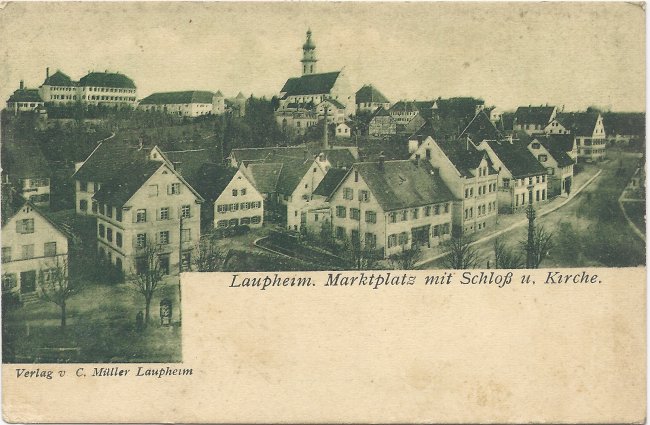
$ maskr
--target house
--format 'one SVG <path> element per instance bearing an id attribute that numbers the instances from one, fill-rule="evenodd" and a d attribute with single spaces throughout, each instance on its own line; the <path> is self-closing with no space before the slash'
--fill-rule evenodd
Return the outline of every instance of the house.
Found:
<path id="1" fill-rule="evenodd" d="M 499 212 L 512 213 L 524 211 L 529 203 L 535 206 L 548 201 L 547 170 L 528 149 L 524 143 L 516 142 L 509 140 L 483 140 L 477 145 L 478 149 L 486 152 L 498 174 L 497 188 L 498 192 L 498 204 Z"/>
<path id="2" fill-rule="evenodd" d="M 485 104 L 484 100 L 471 97 L 463 97 L 441 98 L 440 97 L 434 101 L 431 107 L 433 116 L 438 119 L 452 121 L 456 123 L 461 127 L 466 126 L 469 121 L 479 112 L 485 109 Z"/>
<path id="3" fill-rule="evenodd" d="M 484 140 L 501 140 L 505 136 L 496 127 L 489 117 L 484 111 L 481 111 L 476 114 L 458 136 L 458 140 L 463 141 L 467 138 L 476 145 L 477 145 Z"/>
<path id="4" fill-rule="evenodd" d="M 239 170 L 235 174 L 215 201 L 213 205 L 214 213 L 214 227 L 218 229 L 240 226 L 248 226 L 252 228 L 261 227 L 264 222 L 264 199 L 262 194 L 258 191 L 253 183 L 249 178 L 247 174 L 245 165 L 241 165 Z M 261 164 L 255 164 L 251 166 L 256 166 Z"/>
<path id="5" fill-rule="evenodd" d="M 387 109 L 381 106 L 371 115 L 368 126 L 368 135 L 376 137 L 381 137 L 395 135 L 396 133 L 396 122 Z"/>
<path id="6" fill-rule="evenodd" d="M 452 214 L 453 234 L 458 235 L 468 234 L 494 227 L 497 217 L 497 195 L 498 175 L 487 153 L 479 150 L 469 141 L 455 140 L 439 141 L 427 136 L 411 154 L 411 159 L 416 161 L 423 160 L 430 164 L 457 200 L 453 204 Z"/>
<path id="7" fill-rule="evenodd" d="M 342 138 L 346 139 L 351 137 L 351 128 L 349 124 L 344 122 L 337 124 L 335 131 L 335 134 L 337 138 Z"/>
<path id="8" fill-rule="evenodd" d="M 557 114 L 556 117 L 551 120 L 545 127 L 543 132 L 546 134 L 569 134 L 571 129 L 566 128 L 558 118 Z"/>
<path id="9" fill-rule="evenodd" d="M 389 110 L 389 114 L 394 120 L 396 124 L 404 126 L 406 125 L 417 116 L 421 112 L 417 106 L 415 101 L 400 100 L 392 106 Z"/>
<path id="10" fill-rule="evenodd" d="M 315 110 L 318 117 L 318 121 L 322 121 L 325 119 L 326 109 L 327 111 L 327 123 L 335 123 L 337 124 L 345 122 L 346 112 L 346 107 L 335 99 L 326 99 L 317 105 Z"/>
<path id="11" fill-rule="evenodd" d="M 541 135 L 532 138 L 527 144 L 528 149 L 547 170 L 548 180 L 547 184 L 548 188 L 548 196 L 553 197 L 557 196 L 568 197 L 571 192 L 573 181 L 574 167 L 575 161 L 558 143 L 554 143 L 550 137 Z"/>
<path id="12" fill-rule="evenodd" d="M 162 92 L 154 93 L 141 100 L 136 109 L 147 111 L 154 111 L 167 113 L 187 117 L 194 117 L 211 114 L 213 113 L 213 102 L 215 94 L 208 91 L 181 91 L 177 92 Z"/>
<path id="13" fill-rule="evenodd" d="M 390 101 L 377 89 L 373 85 L 369 84 L 364 86 L 355 93 L 355 101 L 358 112 L 366 112 L 373 113 L 380 107 L 386 110 L 390 109 Z"/>
<path id="14" fill-rule="evenodd" d="M 51 278 L 54 267 L 67 272 L 68 244 L 68 235 L 61 227 L 52 221 L 38 209 L 38 207 L 15 192 L 3 190 L 3 198 L 9 197 L 2 205 L 10 209 L 3 209 L 2 226 L 2 290 L 3 296 L 7 293 L 15 293 L 23 302 L 36 298 L 40 278 L 47 280 Z"/>
<path id="15" fill-rule="evenodd" d="M 7 109 L 11 111 L 16 115 L 19 112 L 30 112 L 35 111 L 44 106 L 44 103 L 39 93 L 38 89 L 29 89 L 24 87 L 24 81 L 21 80 L 19 88 L 11 95 L 7 101 Z"/>
<path id="16" fill-rule="evenodd" d="M 292 103 L 299 104 L 312 103 L 317 105 L 327 99 L 332 99 L 337 101 L 345 107 L 345 116 L 353 115 L 356 110 L 354 93 L 351 89 L 346 74 L 343 70 L 333 72 L 317 73 L 316 63 L 317 59 L 315 53 L 316 46 L 311 37 L 311 31 L 307 31 L 307 41 L 303 44 L 302 73 L 300 77 L 289 78 L 284 85 L 280 92 L 280 108 Z"/>
<path id="17" fill-rule="evenodd" d="M 190 269 L 194 249 L 200 237 L 200 222 L 202 197 L 165 161 L 136 158 L 116 167 L 111 177 L 102 183 L 98 191 L 91 197 L 97 208 L 97 241 L 99 254 L 114 265 L 117 269 L 126 273 L 139 273 L 147 269 L 147 257 L 151 252 L 158 257 L 160 267 L 164 274 L 176 274 L 180 271 Z"/>
<path id="18" fill-rule="evenodd" d="M 384 258 L 417 245 L 429 247 L 436 245 L 450 237 L 452 223 L 451 204 L 455 199 L 452 194 L 428 162 L 404 160 L 386 161 L 382 156 L 378 162 L 355 163 L 328 199 L 332 211 L 331 216 L 334 238 L 340 242 L 349 241 L 365 249 L 380 252 Z"/>
<path id="19" fill-rule="evenodd" d="M 595 112 L 575 112 L 573 113 L 564 113 L 558 114 L 558 119 L 574 138 L 577 147 L 578 159 L 590 162 L 604 159 L 606 152 L 606 146 L 607 142 L 604 124 L 602 114 Z"/>
<path id="20" fill-rule="evenodd" d="M 607 112 L 603 114 L 603 124 L 607 131 L 607 139 L 610 143 L 619 144 L 639 143 L 645 140 L 645 113 L 629 113 Z"/>
<path id="21" fill-rule="evenodd" d="M 4 181 L 11 183 L 11 186 L 22 196 L 33 204 L 41 207 L 50 205 L 50 199 L 51 189 L 50 182 L 51 175 L 50 166 L 43 154 L 40 148 L 36 143 L 29 140 L 14 141 L 9 139 L 2 142 L 2 172 Z"/>
<path id="22" fill-rule="evenodd" d="M 575 139 L 573 135 L 567 134 L 547 134 L 546 137 L 547 143 L 549 143 L 553 148 L 561 150 L 567 154 L 571 158 L 576 162 L 578 157 L 577 151 L 577 147 Z"/>
<path id="23" fill-rule="evenodd" d="M 39 88 L 39 94 L 45 103 L 64 104 L 71 104 L 77 102 L 87 105 L 99 105 L 121 107 L 135 107 L 137 99 L 137 90 L 133 80 L 121 73 L 106 72 L 90 72 L 78 81 L 72 81 L 69 76 L 59 70 L 50 77 L 49 68 L 46 68 L 46 77 L 43 83 Z"/>
<path id="24" fill-rule="evenodd" d="M 543 133 L 556 116 L 557 114 L 557 108 L 553 106 L 533 106 L 529 105 L 528 107 L 518 107 L 515 113 L 513 125 L 513 129 L 516 131 L 524 131 L 529 135 L 534 134 Z"/>
<path id="25" fill-rule="evenodd" d="M 332 233 L 331 220 L 332 213 L 328 199 L 330 198 L 335 190 L 343 180 L 349 171 L 343 168 L 330 168 L 313 193 L 311 202 L 305 213 L 305 218 L 304 229 L 315 234 L 326 235 L 331 238 Z"/>
<path id="26" fill-rule="evenodd" d="M 214 94 L 212 101 L 212 114 L 215 115 L 223 115 L 225 112 L 226 107 L 225 104 L 225 98 L 223 94 L 220 90 L 216 90 L 218 91 Z"/>

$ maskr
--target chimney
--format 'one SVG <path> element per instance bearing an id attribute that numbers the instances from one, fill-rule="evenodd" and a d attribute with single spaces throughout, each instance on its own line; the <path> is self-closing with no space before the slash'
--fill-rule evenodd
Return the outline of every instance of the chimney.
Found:
<path id="1" fill-rule="evenodd" d="M 49 78 L 49 67 L 46 67 L 46 79 Z"/>
<path id="2" fill-rule="evenodd" d="M 24 89 L 24 80 L 20 80 L 20 86 L 19 84 L 20 90 L 22 90 Z"/>
<path id="3" fill-rule="evenodd" d="M 385 156 L 383 151 L 381 151 L 379 156 L 378 159 L 378 166 L 381 171 L 384 171 Z"/>
<path id="4" fill-rule="evenodd" d="M 329 149 L 328 136 L 328 125 L 327 121 L 328 117 L 328 108 L 326 105 L 324 108 L 324 128 L 323 143 L 323 147 L 324 151 Z"/>

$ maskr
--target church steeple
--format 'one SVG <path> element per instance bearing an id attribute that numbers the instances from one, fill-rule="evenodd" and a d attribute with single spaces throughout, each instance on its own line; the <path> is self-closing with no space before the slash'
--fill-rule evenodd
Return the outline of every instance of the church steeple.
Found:
<path id="1" fill-rule="evenodd" d="M 306 34 L 307 36 L 306 41 L 303 45 L 303 57 L 301 61 L 302 63 L 302 75 L 312 74 L 316 73 L 316 63 L 317 61 L 315 51 L 316 47 L 311 37 L 312 34 L 310 28 Z"/>

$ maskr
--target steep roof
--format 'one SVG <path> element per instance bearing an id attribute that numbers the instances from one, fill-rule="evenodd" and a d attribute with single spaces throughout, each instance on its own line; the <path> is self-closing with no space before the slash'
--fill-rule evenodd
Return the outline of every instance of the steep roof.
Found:
<path id="1" fill-rule="evenodd" d="M 371 120 L 375 117 L 380 116 L 386 116 L 390 117 L 391 116 L 388 110 L 386 110 L 382 105 L 375 110 L 371 116 L 370 120 Z"/>
<path id="2" fill-rule="evenodd" d="M 320 183 L 314 191 L 313 194 L 319 196 L 330 197 L 338 186 L 346 176 L 348 172 L 348 170 L 340 168 L 330 168 Z"/>
<path id="3" fill-rule="evenodd" d="M 390 103 L 390 101 L 378 90 L 372 85 L 365 85 L 357 91 L 355 96 L 356 100 L 356 104 L 365 103 Z"/>
<path id="4" fill-rule="evenodd" d="M 209 91 L 180 91 L 176 92 L 164 92 L 154 93 L 141 100 L 139 104 L 179 104 L 202 103 L 212 103 L 213 93 Z"/>
<path id="5" fill-rule="evenodd" d="M 102 184 L 100 190 L 92 197 L 98 202 L 118 207 L 124 205 L 142 186 L 159 168 L 165 166 L 163 162 L 137 159 L 124 164 L 115 171 L 111 178 Z"/>
<path id="6" fill-rule="evenodd" d="M 204 164 L 210 164 L 219 165 L 217 148 L 205 148 L 203 149 L 197 149 L 177 151 L 167 151 L 163 153 L 169 161 L 174 165 L 174 169 L 193 187 L 206 199 L 208 199 L 197 188 L 197 186 L 207 187 L 202 180 L 204 177 L 202 168 Z"/>
<path id="7" fill-rule="evenodd" d="M 557 115 L 557 120 L 575 136 L 592 136 L 598 119 L 599 114 L 590 112 L 574 112 L 572 113 L 561 113 Z"/>
<path id="8" fill-rule="evenodd" d="M 603 122 L 607 134 L 614 135 L 628 135 L 645 136 L 645 113 L 625 113 L 607 112 L 603 114 Z"/>
<path id="9" fill-rule="evenodd" d="M 575 164 L 575 160 L 572 159 L 557 143 L 553 143 L 551 139 L 547 137 L 538 137 L 540 138 L 535 138 L 549 153 L 557 163 L 559 167 L 566 167 Z"/>
<path id="10" fill-rule="evenodd" d="M 281 162 L 285 159 L 306 159 L 311 157 L 315 154 L 304 146 L 291 146 L 289 147 L 248 148 L 232 149 L 231 154 L 238 162 L 264 161 L 265 162 Z"/>
<path id="11" fill-rule="evenodd" d="M 349 168 L 355 163 L 357 159 L 349 149 L 328 149 L 321 152 L 326 156 L 332 167 L 337 168 Z"/>
<path id="12" fill-rule="evenodd" d="M 542 125 L 544 126 L 550 122 L 555 107 L 551 106 L 529 106 L 527 107 L 518 107 L 515 113 L 515 117 L 517 124 L 521 125 L 524 124 L 531 124 Z"/>
<path id="13" fill-rule="evenodd" d="M 458 139 L 468 136 L 475 144 L 479 144 L 482 140 L 499 140 L 503 137 L 501 134 L 483 111 L 482 111 L 475 115 L 471 122 L 467 126 L 460 135 Z"/>
<path id="14" fill-rule="evenodd" d="M 244 172 L 249 178 L 251 182 L 260 193 L 273 193 L 277 191 L 277 183 L 283 168 L 283 163 L 252 163 L 244 168 Z"/>
<path id="15" fill-rule="evenodd" d="M 197 169 L 189 176 L 184 172 L 182 167 L 180 173 L 190 186 L 198 192 L 204 200 L 211 203 L 215 201 L 230 182 L 236 171 L 229 167 L 224 166 L 214 163 L 206 162 L 199 165 Z"/>
<path id="16" fill-rule="evenodd" d="M 419 112 L 419 110 L 415 102 L 416 101 L 407 101 L 401 100 L 394 104 L 390 109 L 390 113 L 414 113 Z"/>
<path id="17" fill-rule="evenodd" d="M 435 101 L 435 107 L 436 115 L 441 118 L 459 120 L 466 122 L 476 115 L 477 107 L 485 104 L 484 100 L 471 97 L 454 97 L 445 99 L 440 98 Z"/>
<path id="18" fill-rule="evenodd" d="M 445 141 L 436 141 L 435 142 L 458 171 L 463 177 L 475 177 L 471 170 L 475 170 L 480 164 L 486 153 L 477 149 L 472 143 L 464 143 L 461 141 L 455 141 L 451 140 Z M 489 173 L 493 174 L 497 172 L 492 168 L 490 160 Z"/>
<path id="19" fill-rule="evenodd" d="M 147 155 L 146 150 L 139 150 L 126 141 L 120 140 L 110 139 L 100 143 L 83 164 L 73 175 L 74 179 L 100 182 L 104 182 L 110 179 L 118 168 L 125 163 L 129 163 L 137 158 L 145 159 Z"/>
<path id="20" fill-rule="evenodd" d="M 332 72 L 316 74 L 308 74 L 288 79 L 281 91 L 286 96 L 321 94 L 326 94 L 330 92 L 337 80 L 340 74 L 340 70 L 336 72 Z"/>
<path id="21" fill-rule="evenodd" d="M 311 158 L 307 160 L 291 160 L 283 162 L 283 166 L 277 183 L 277 192 L 282 194 L 289 195 L 293 193 L 300 181 L 311 167 L 313 159 Z"/>
<path id="22" fill-rule="evenodd" d="M 2 219 L 2 226 L 4 227 L 15 214 L 26 204 L 30 206 L 32 210 L 40 216 L 51 225 L 65 237 L 70 239 L 71 233 L 67 230 L 59 223 L 54 220 L 37 206 L 20 194 L 13 188 L 5 191 L 3 186 L 2 199 L 3 210 Z"/>
<path id="23" fill-rule="evenodd" d="M 79 80 L 79 86 L 86 87 L 100 87 L 123 88 L 129 88 L 134 89 L 136 87 L 133 81 L 128 77 L 120 73 L 98 72 L 91 72 Z"/>
<path id="24" fill-rule="evenodd" d="M 14 91 L 14 92 L 9 98 L 8 102 L 43 102 L 43 101 L 39 94 L 38 89 L 19 89 Z"/>
<path id="25" fill-rule="evenodd" d="M 76 86 L 77 84 L 71 80 L 69 76 L 59 70 L 56 71 L 56 72 L 45 79 L 43 85 L 56 86 L 66 86 L 70 87 L 72 86 Z"/>
<path id="26" fill-rule="evenodd" d="M 546 168 L 540 164 L 533 154 L 529 151 L 524 143 L 514 143 L 507 141 L 486 140 L 485 142 L 490 146 L 499 159 L 510 172 L 514 178 L 520 178 L 542 174 L 546 174 Z"/>
<path id="27" fill-rule="evenodd" d="M 410 160 L 396 160 L 394 161 L 384 161 L 383 170 L 380 162 L 368 162 L 355 164 L 354 169 L 358 170 L 363 179 L 367 184 L 384 211 L 391 211 L 422 206 L 430 204 L 454 200 L 453 196 L 447 187 L 428 162 L 422 161 L 418 164 Z"/>
<path id="28" fill-rule="evenodd" d="M 338 109 L 345 109 L 345 105 L 342 104 L 342 103 L 335 99 L 331 98 L 326 98 L 328 99 L 324 99 L 323 102 L 328 102 L 335 106 Z"/>
<path id="29" fill-rule="evenodd" d="M 410 140 L 417 140 L 421 142 L 425 140 L 429 136 L 433 138 L 436 132 L 434 128 L 433 124 L 431 120 L 427 120 L 418 130 L 409 137 Z"/>
<path id="30" fill-rule="evenodd" d="M 573 149 L 575 140 L 573 135 L 569 134 L 549 134 L 548 137 L 548 142 L 565 152 L 571 152 Z"/>

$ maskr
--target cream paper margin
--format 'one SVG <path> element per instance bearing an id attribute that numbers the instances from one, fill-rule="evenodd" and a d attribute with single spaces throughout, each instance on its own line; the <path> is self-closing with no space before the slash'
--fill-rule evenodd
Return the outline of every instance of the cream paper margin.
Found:
<path id="1" fill-rule="evenodd" d="M 585 269 L 600 276 L 601 284 L 544 285 L 547 270 L 514 271 L 516 275 L 531 272 L 535 285 L 514 282 L 502 288 L 486 285 L 424 286 L 423 277 L 444 271 L 389 272 L 394 276 L 406 273 L 417 276 L 418 284 L 406 287 L 325 287 L 326 272 L 279 273 L 283 276 L 311 276 L 317 287 L 276 287 L 265 290 L 230 287 L 232 273 L 189 273 L 183 275 L 183 364 L 169 367 L 193 368 L 192 376 L 134 377 L 138 364 L 117 365 L 132 370 L 127 377 L 75 378 L 77 367 L 91 368 L 98 365 L 40 365 L 68 373 L 64 379 L 16 379 L 16 365 L 3 365 L 3 415 L 10 422 L 123 422 L 318 423 L 324 422 L 389 423 L 512 423 L 535 422 L 568 423 L 643 423 L 646 410 L 646 268 L 610 269 Z M 240 273 L 238 279 L 248 276 L 262 277 L 273 273 Z M 563 269 L 571 274 L 584 269 Z M 344 272 L 350 277 L 360 272 Z"/>

